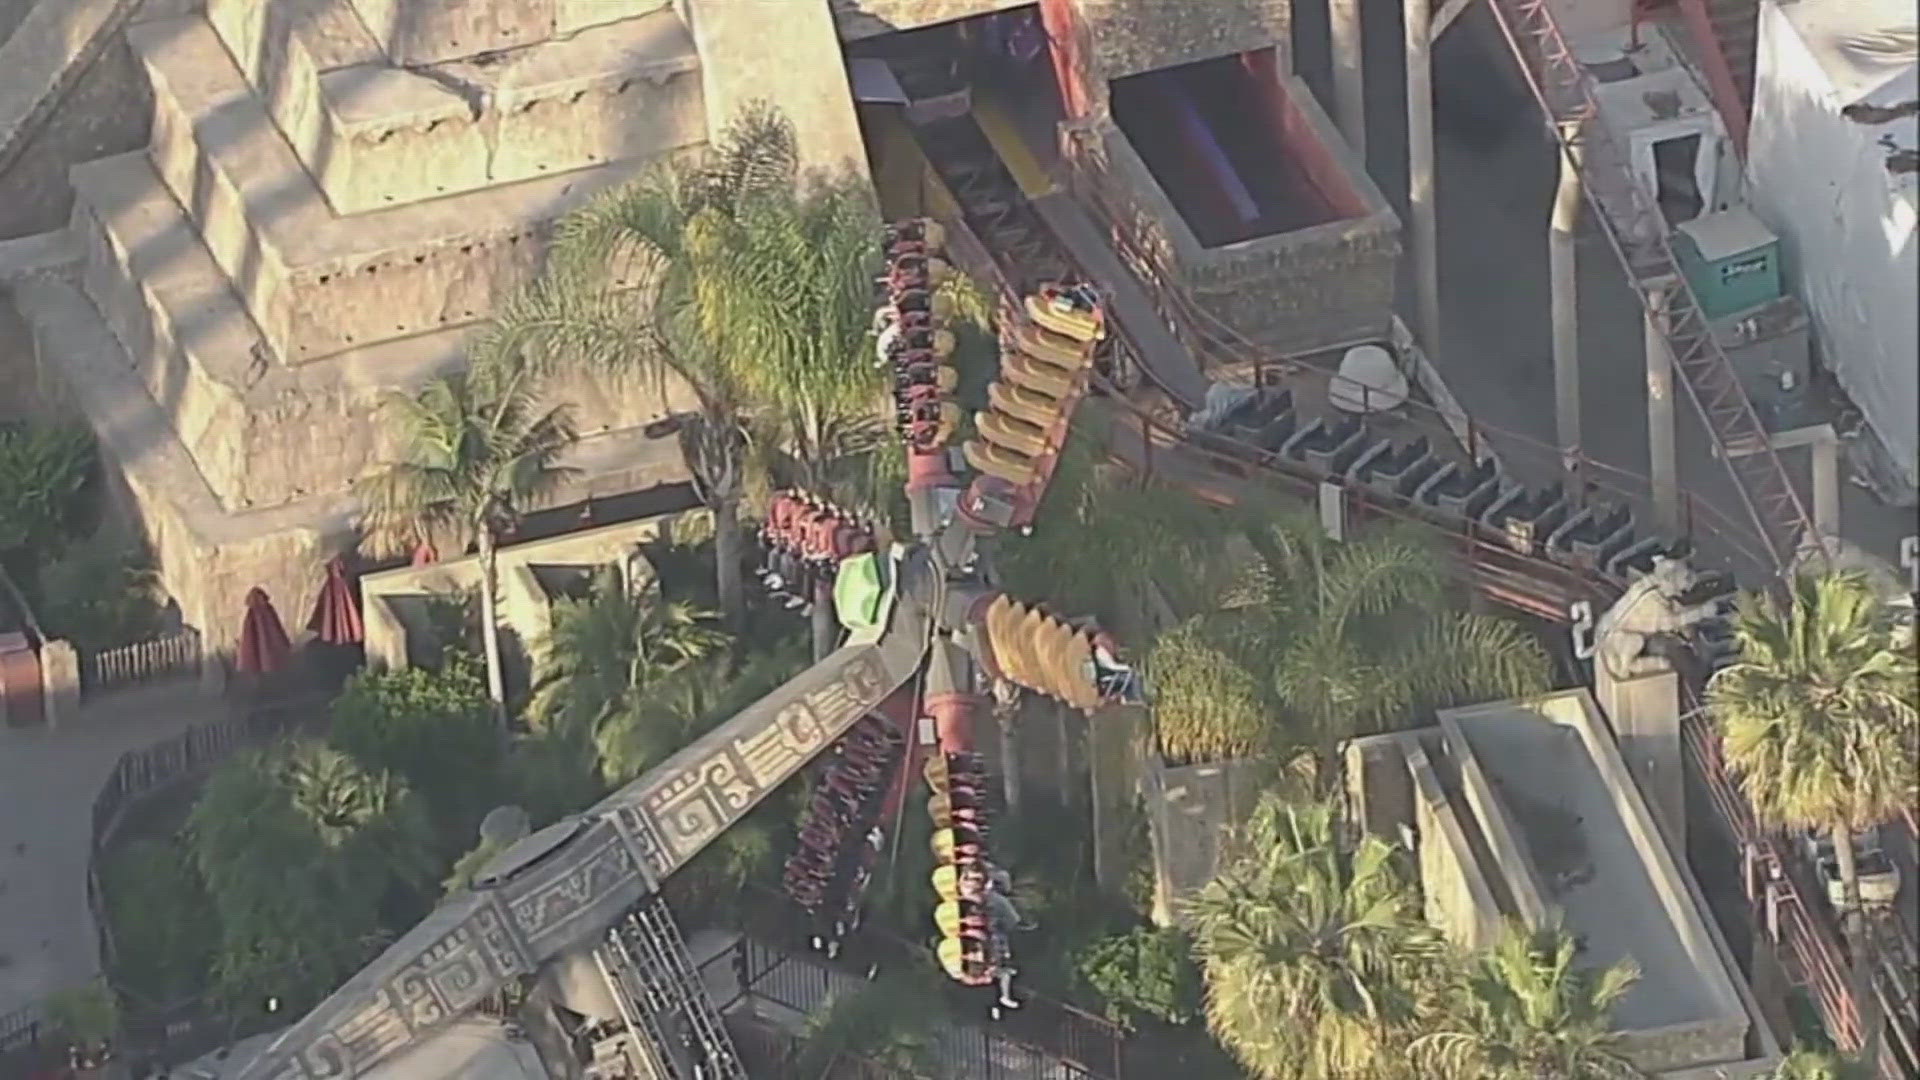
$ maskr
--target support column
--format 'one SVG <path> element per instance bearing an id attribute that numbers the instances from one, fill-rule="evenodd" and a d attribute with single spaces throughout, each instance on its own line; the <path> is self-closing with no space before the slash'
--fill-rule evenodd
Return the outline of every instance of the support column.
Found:
<path id="1" fill-rule="evenodd" d="M 1549 238 L 1552 346 L 1556 409 L 1556 433 L 1569 493 L 1576 502 L 1582 497 L 1579 467 L 1582 444 L 1578 342 L 1578 307 L 1575 238 L 1583 196 L 1579 178 L 1579 159 L 1573 141 L 1578 135 L 1578 125 L 1567 125 L 1568 146 L 1561 154 L 1559 183 L 1552 212 Z"/>
<path id="2" fill-rule="evenodd" d="M 1366 140 L 1364 106 L 1364 78 L 1361 0 L 1328 0 L 1335 120 L 1345 140 L 1363 166 L 1366 161 Z"/>
<path id="3" fill-rule="evenodd" d="M 1839 442 L 1828 427 L 1828 437 L 1815 440 L 1810 447 L 1812 458 L 1812 515 L 1815 528 L 1824 537 L 1840 537 L 1841 501 L 1839 470 Z"/>
<path id="4" fill-rule="evenodd" d="M 1676 859 L 1685 857 L 1684 783 L 1681 758 L 1680 703 L 1677 675 L 1671 668 L 1622 676 L 1613 674 L 1604 653 L 1594 659 L 1594 698 L 1611 723 L 1622 757 L 1658 818 Z"/>
<path id="5" fill-rule="evenodd" d="M 1433 171 L 1431 60 L 1431 13 L 1429 0 L 1404 0 L 1405 54 L 1407 93 L 1407 147 L 1409 178 L 1410 255 L 1416 302 L 1417 329 L 1422 347 L 1436 364 L 1443 362 L 1437 270 L 1437 223 Z"/>
<path id="6" fill-rule="evenodd" d="M 1645 346 L 1648 432 L 1652 491 L 1657 528 L 1669 534 L 1677 534 L 1680 527 L 1679 498 L 1675 449 L 1675 421 L 1672 380 L 1672 364 L 1664 332 L 1664 312 L 1666 283 L 1645 285 L 1649 313 L 1645 326 Z"/>

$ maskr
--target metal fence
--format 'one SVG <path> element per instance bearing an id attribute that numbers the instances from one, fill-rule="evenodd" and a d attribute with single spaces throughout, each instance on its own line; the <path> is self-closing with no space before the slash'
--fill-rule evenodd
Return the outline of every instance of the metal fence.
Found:
<path id="1" fill-rule="evenodd" d="M 31 1055 L 39 1045 L 46 1032 L 46 1022 L 43 1011 L 38 1005 L 21 1008 L 0 1016 L 0 1070 L 16 1059 Z"/>
<path id="2" fill-rule="evenodd" d="M 1015 1035 L 964 1024 L 933 1022 L 925 1028 L 933 1037 L 941 1075 L 956 1080 L 1118 1080 L 1118 1048 L 1100 1031 L 1078 1029 L 1058 1010 L 1050 1010 L 1051 1019 L 1043 1019 L 1064 1046 L 1080 1045 L 1088 1058 L 1097 1058 L 1102 1051 L 1112 1051 L 1113 1071 L 1099 1069 Z M 856 992 L 865 983 L 862 978 L 823 961 L 781 949 L 743 935 L 731 948 L 706 962 L 702 972 L 722 964 L 731 965 L 739 990 L 727 1005 L 757 999 L 809 1016 L 829 1010 L 833 999 Z M 769 1076 L 784 1077 L 800 1041 L 796 1036 L 763 1031 L 743 1040 L 772 1059 L 762 1063 Z M 895 1068 L 862 1061 L 847 1061 L 831 1075 L 854 1080 L 911 1076 Z"/>
<path id="3" fill-rule="evenodd" d="M 113 689 L 196 676 L 201 668 L 203 649 L 199 631 L 189 627 L 172 634 L 111 649 L 81 654 L 81 693 L 89 695 Z"/>

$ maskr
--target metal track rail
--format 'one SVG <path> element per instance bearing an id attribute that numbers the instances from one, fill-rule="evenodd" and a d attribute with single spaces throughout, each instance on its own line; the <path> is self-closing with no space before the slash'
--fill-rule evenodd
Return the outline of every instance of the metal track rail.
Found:
<path id="1" fill-rule="evenodd" d="M 1726 463 L 1741 500 L 1780 571 L 1787 570 L 1803 537 L 1820 537 L 1769 440 L 1769 435 L 1703 314 L 1698 298 L 1679 271 L 1662 212 L 1632 175 L 1629 158 L 1600 120 L 1592 81 L 1553 19 L 1548 0 L 1489 0 L 1496 18 L 1563 154 L 1574 153 L 1583 187 L 1597 209 L 1603 230 L 1650 320 L 1663 331 L 1673 364 L 1708 431 L 1714 453 Z"/>
<path id="2" fill-rule="evenodd" d="M 1478 591 L 1505 606 L 1551 621 L 1566 621 L 1570 600 L 1587 599 L 1603 604 L 1619 593 L 1624 579 L 1602 567 L 1532 551 L 1522 552 L 1466 521 L 1444 521 L 1410 506 L 1375 503 L 1356 487 L 1354 510 L 1362 516 L 1382 515 L 1419 520 L 1442 534 Z M 1177 427 L 1123 396 L 1109 394 L 1105 400 L 1144 437 L 1115 439 L 1117 461 L 1161 473 L 1212 501 L 1228 501 L 1231 485 L 1248 479 L 1305 491 L 1316 479 L 1273 455 L 1212 433 L 1199 440 L 1182 438 Z M 1813 992 L 1831 1032 L 1848 1045 L 1858 1045 L 1858 1022 L 1844 973 L 1844 954 L 1837 932 L 1791 873 L 1774 874 L 1771 894 L 1753 893 L 1755 919 L 1762 925 L 1771 911 L 1779 946 Z M 994 275 L 1006 293 L 1039 274 L 1073 266 L 1071 258 L 1037 215 L 996 217 L 999 235 L 980 244 L 982 264 L 967 269 Z M 1010 172 L 977 159 L 993 150 L 975 128 L 976 145 L 954 138 L 922 148 L 940 176 L 953 186 L 967 228 L 972 229 L 977 215 L 965 213 L 968 203 L 996 208 L 1021 196 Z M 1740 842 L 1756 851 L 1768 865 L 1785 866 L 1790 857 L 1774 838 L 1758 828 L 1719 760 L 1717 741 L 1696 719 L 1685 724 L 1688 756 L 1704 775 L 1714 808 Z M 1893 992 L 1900 977 L 1882 971 L 1882 997 L 1895 1026 L 1914 1024 L 1915 1003 L 1911 993 Z M 1885 950 L 1894 964 L 1912 951 L 1901 927 L 1895 927 L 1904 948 Z M 1032 251 L 1049 255 L 1043 271 L 1026 260 Z M 1768 552 L 1777 559 L 1792 552 L 1790 544 Z M 1697 321 L 1699 307 L 1685 297 Z M 1771 543 L 1780 532 L 1762 532 Z"/>
<path id="3" fill-rule="evenodd" d="M 663 899 L 655 892 L 641 900 L 609 933 L 596 955 L 640 1052 L 651 1059 L 645 1063 L 662 1080 L 747 1080 L 746 1071 L 691 959 Z M 672 1052 L 676 1042 L 684 1046 L 686 1061 Z"/>

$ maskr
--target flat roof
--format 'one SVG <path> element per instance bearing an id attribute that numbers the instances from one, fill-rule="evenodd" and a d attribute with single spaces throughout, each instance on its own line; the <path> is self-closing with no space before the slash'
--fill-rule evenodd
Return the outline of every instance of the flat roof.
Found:
<path id="1" fill-rule="evenodd" d="M 1579 731 L 1556 715 L 1564 709 L 1551 699 L 1534 705 L 1510 702 L 1442 712 L 1451 748 L 1458 755 L 1458 740 L 1463 738 L 1506 811 L 1506 826 L 1519 842 L 1542 901 L 1563 913 L 1564 925 L 1580 945 L 1582 962 L 1600 969 L 1631 957 L 1643 974 L 1615 1009 L 1616 1026 L 1624 1030 L 1644 1030 L 1723 1017 L 1740 1011 L 1716 958 L 1699 954 L 1707 937 L 1681 883 L 1663 878 L 1658 836 L 1635 835 L 1620 793 L 1604 779 Z"/>
<path id="2" fill-rule="evenodd" d="M 1846 104 L 1871 99 L 1896 77 L 1914 70 L 1920 31 L 1913 0 L 1799 0 L 1774 4 L 1830 79 L 1834 90 Z"/>
<path id="3" fill-rule="evenodd" d="M 1599 969 L 1631 956 L 1642 975 L 1613 1012 L 1623 1049 L 1643 1071 L 1672 1080 L 1731 1080 L 1756 1074 L 1780 1054 L 1733 956 L 1707 912 L 1706 902 L 1630 772 L 1604 716 L 1586 687 L 1530 699 L 1439 710 L 1437 726 L 1354 739 L 1348 745 L 1349 780 L 1365 829 L 1390 841 L 1413 844 L 1428 918 L 1459 946 L 1477 950 L 1491 946 L 1511 918 L 1534 928 L 1557 921 L 1574 937 L 1581 967 Z"/>

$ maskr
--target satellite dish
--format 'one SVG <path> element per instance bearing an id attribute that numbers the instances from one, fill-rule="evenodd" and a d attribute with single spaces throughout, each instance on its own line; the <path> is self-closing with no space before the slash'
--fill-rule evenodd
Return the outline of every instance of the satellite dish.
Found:
<path id="1" fill-rule="evenodd" d="M 1328 398 L 1333 406 L 1349 413 L 1381 412 L 1397 408 L 1406 402 L 1409 390 L 1407 381 L 1390 352 L 1381 346 L 1368 344 L 1350 347 L 1343 356 L 1336 379 L 1330 383 Z"/>

